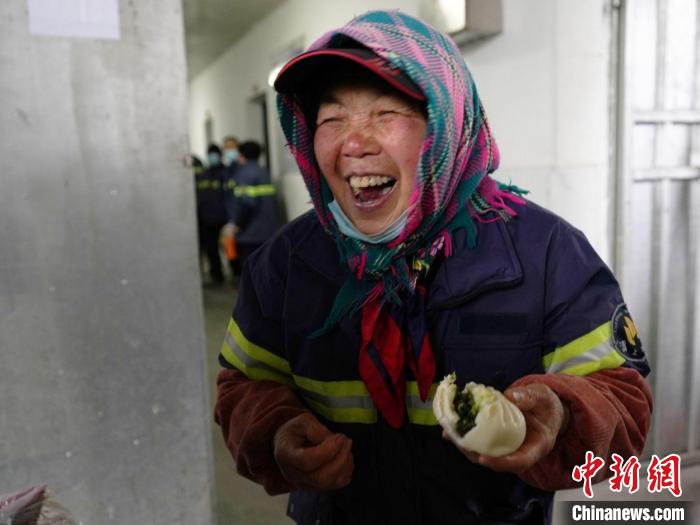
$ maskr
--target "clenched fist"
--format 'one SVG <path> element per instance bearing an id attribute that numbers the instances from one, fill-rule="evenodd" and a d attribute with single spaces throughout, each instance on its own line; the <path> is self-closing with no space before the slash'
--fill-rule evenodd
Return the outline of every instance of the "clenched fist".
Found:
<path id="1" fill-rule="evenodd" d="M 342 434 L 333 434 L 310 413 L 303 413 L 288 421 L 277 430 L 274 439 L 274 457 L 284 477 L 291 483 L 297 486 L 325 490 L 339 489 L 349 484 L 351 480 L 354 466 L 351 450 L 352 440 Z"/>

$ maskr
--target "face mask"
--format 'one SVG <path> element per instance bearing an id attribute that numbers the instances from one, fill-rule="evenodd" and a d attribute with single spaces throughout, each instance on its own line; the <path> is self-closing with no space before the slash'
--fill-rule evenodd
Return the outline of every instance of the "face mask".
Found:
<path id="1" fill-rule="evenodd" d="M 373 244 L 386 243 L 396 238 L 401 232 L 407 223 L 408 215 L 408 209 L 403 212 L 394 222 L 383 231 L 369 235 L 360 232 L 352 223 L 334 199 L 328 206 L 341 232 L 347 236 Z"/>
<path id="2" fill-rule="evenodd" d="M 227 160 L 229 164 L 232 164 L 237 161 L 239 157 L 239 153 L 237 149 L 227 149 L 225 150 L 224 151 L 224 156 L 226 160 Z"/>
<path id="3" fill-rule="evenodd" d="M 217 153 L 212 152 L 208 154 L 208 162 L 210 166 L 212 166 L 220 164 L 221 160 L 221 156 Z"/>

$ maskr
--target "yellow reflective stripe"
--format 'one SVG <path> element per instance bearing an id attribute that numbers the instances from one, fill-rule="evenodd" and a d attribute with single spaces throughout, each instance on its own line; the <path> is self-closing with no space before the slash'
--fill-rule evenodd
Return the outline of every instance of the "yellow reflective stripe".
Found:
<path id="1" fill-rule="evenodd" d="M 294 374 L 295 383 L 302 389 L 329 397 L 336 396 L 364 396 L 369 397 L 369 393 L 364 383 L 360 380 L 330 381 L 323 381 L 315 380 Z"/>
<path id="2" fill-rule="evenodd" d="M 371 409 L 349 408 L 332 408 L 327 406 L 320 402 L 305 397 L 305 400 L 311 409 L 329 420 L 340 423 L 374 423 L 378 420 L 376 410 Z"/>
<path id="3" fill-rule="evenodd" d="M 559 373 L 582 376 L 598 371 L 618 367 L 626 361 L 617 351 L 612 336 L 612 322 L 606 322 L 587 334 L 559 348 L 543 357 L 543 363 L 545 370 L 549 373 Z"/>
<path id="4" fill-rule="evenodd" d="M 561 370 L 556 373 L 581 376 L 585 376 L 597 371 L 616 368 L 622 365 L 626 360 L 614 350 L 602 358 L 595 361 L 591 361 L 586 363 L 581 363 Z"/>
<path id="5" fill-rule="evenodd" d="M 270 184 L 262 184 L 264 185 L 246 186 L 236 186 L 234 189 L 234 195 L 238 197 L 242 196 L 255 198 L 258 197 L 270 196 L 276 193 L 276 189 L 274 185 Z"/>
<path id="6" fill-rule="evenodd" d="M 407 396 L 406 400 L 407 408 L 407 413 L 409 421 L 414 424 L 425 425 L 437 425 L 438 423 L 432 409 L 432 401 L 437 387 L 437 383 L 432 384 L 427 398 L 424 403 L 420 398 L 419 389 L 416 381 L 409 381 L 407 384 Z"/>
<path id="7" fill-rule="evenodd" d="M 543 365 L 547 371 L 553 364 L 562 363 L 585 353 L 591 349 L 596 347 L 602 343 L 611 339 L 612 333 L 611 322 L 607 321 L 590 332 L 557 349 L 543 357 Z"/>
<path id="8" fill-rule="evenodd" d="M 424 409 L 408 408 L 407 411 L 409 421 L 414 424 L 424 425 L 429 426 L 433 426 L 438 424 L 437 420 L 432 409 Z"/>
<path id="9" fill-rule="evenodd" d="M 374 423 L 377 419 L 376 409 L 370 396 L 363 382 L 359 380 L 327 381 L 320 381 L 297 375 L 293 375 L 294 382 L 300 388 L 300 393 L 309 406 L 315 411 L 327 419 L 340 423 Z"/>
<path id="10" fill-rule="evenodd" d="M 218 189 L 222 186 L 221 185 L 220 181 L 215 181 L 217 180 L 212 181 L 208 180 L 197 181 L 197 189 L 203 190 L 210 189 Z"/>
<path id="11" fill-rule="evenodd" d="M 221 355 L 231 364 L 245 373 L 249 377 L 253 379 L 269 379 L 291 385 L 293 384 L 291 373 L 288 361 L 253 343 L 244 336 L 235 320 L 230 319 L 225 339 L 221 349 Z"/>
<path id="12" fill-rule="evenodd" d="M 255 380 L 269 380 L 284 384 L 293 388 L 293 382 L 290 376 L 286 376 L 271 369 L 247 364 L 242 361 L 231 349 L 227 343 L 225 342 L 221 350 L 221 354 L 227 362 L 245 374 L 249 378 Z"/>
<path id="13" fill-rule="evenodd" d="M 419 397 L 420 395 L 418 385 L 416 381 L 408 381 L 406 385 L 407 385 L 407 394 L 413 396 Z M 430 402 L 433 398 L 438 385 L 437 383 L 433 383 L 430 388 L 426 402 Z"/>
<path id="14" fill-rule="evenodd" d="M 300 393 L 308 405 L 315 411 L 327 419 L 341 423 L 373 423 L 377 421 L 377 412 L 372 400 L 364 384 L 360 380 L 348 381 L 319 381 L 294 375 L 295 384 L 301 389 Z M 428 398 L 425 402 L 420 400 L 419 392 L 416 381 L 409 381 L 407 385 L 407 394 L 406 401 L 408 418 L 411 423 L 423 425 L 434 425 L 438 424 L 432 409 L 432 401 L 438 383 L 432 384 Z"/>
<path id="15" fill-rule="evenodd" d="M 285 374 L 291 375 L 291 369 L 288 361 L 281 357 L 248 340 L 241 331 L 235 319 L 231 318 L 228 327 L 227 331 L 241 350 L 254 359 L 263 363 Z"/>

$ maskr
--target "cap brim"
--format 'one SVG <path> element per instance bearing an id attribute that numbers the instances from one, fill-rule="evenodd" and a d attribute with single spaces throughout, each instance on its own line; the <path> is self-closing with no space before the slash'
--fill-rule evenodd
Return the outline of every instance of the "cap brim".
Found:
<path id="1" fill-rule="evenodd" d="M 340 60 L 348 60 L 367 69 L 381 78 L 394 88 L 412 98 L 422 101 L 426 99 L 421 90 L 400 70 L 393 68 L 383 59 L 368 49 L 358 48 L 334 48 L 332 49 L 322 49 L 306 52 L 290 60 L 280 71 L 274 83 L 276 91 L 283 94 L 301 93 L 307 90 L 309 82 L 317 80 L 324 70 Z"/>

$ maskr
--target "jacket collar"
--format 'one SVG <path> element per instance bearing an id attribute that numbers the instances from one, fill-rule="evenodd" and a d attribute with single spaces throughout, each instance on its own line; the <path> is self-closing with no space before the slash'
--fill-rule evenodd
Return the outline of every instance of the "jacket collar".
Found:
<path id="1" fill-rule="evenodd" d="M 441 309 L 457 306 L 489 290 L 514 287 L 522 281 L 523 274 L 522 267 L 506 224 L 502 220 L 484 224 L 478 222 L 477 246 L 473 249 L 467 248 L 467 236 L 464 230 L 457 231 L 453 244 L 455 253 L 450 257 L 442 262 L 436 273 L 429 290 L 428 304 L 430 309 Z M 302 260 L 308 268 L 340 287 L 347 275 L 347 271 L 342 265 L 334 243 L 331 237 L 325 233 L 318 222 L 314 228 L 298 242 L 293 250 L 293 257 Z"/>

